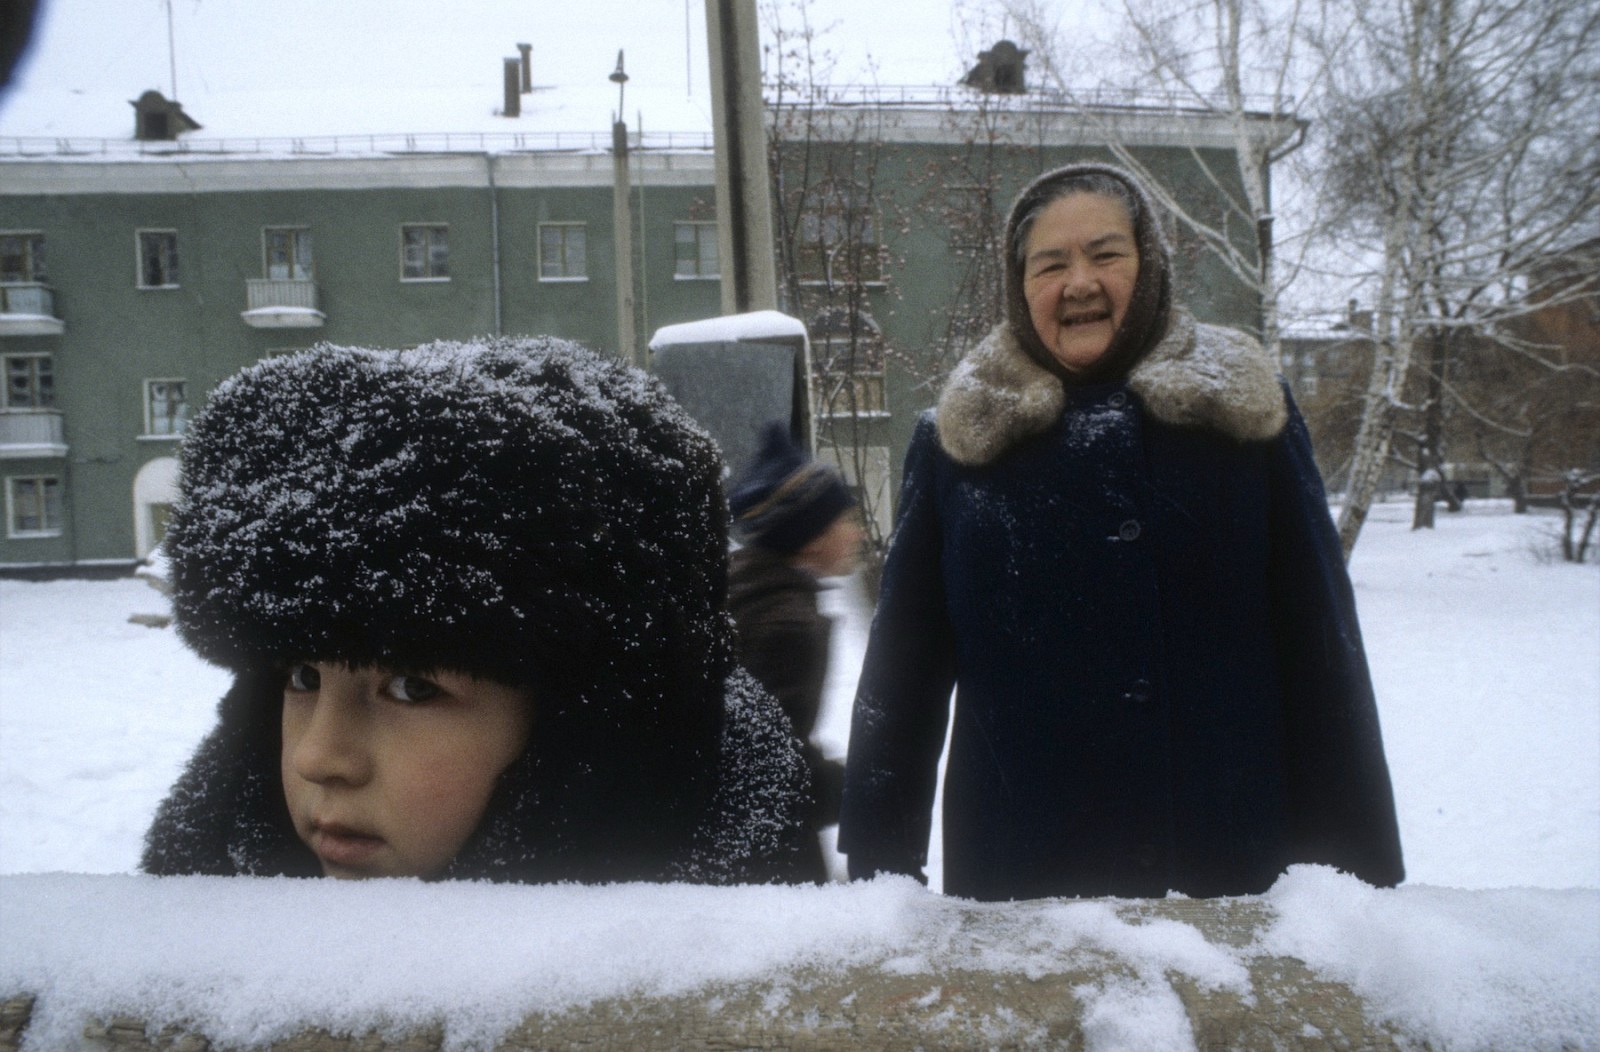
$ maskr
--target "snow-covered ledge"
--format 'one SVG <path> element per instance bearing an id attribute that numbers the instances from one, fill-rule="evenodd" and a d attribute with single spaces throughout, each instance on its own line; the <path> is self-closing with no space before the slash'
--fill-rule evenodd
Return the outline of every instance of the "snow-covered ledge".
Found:
<path id="1" fill-rule="evenodd" d="M 242 319 L 250 326 L 260 328 L 305 328 L 320 327 L 324 324 L 326 316 L 323 312 L 312 308 L 286 307 L 264 307 L 241 312 Z"/>
<path id="2" fill-rule="evenodd" d="M 1033 1046 L 1097 1049 L 1287 1048 L 1586 1049 L 1600 1040 L 1600 891 L 1406 889 L 1379 891 L 1327 869 L 1297 866 L 1264 897 L 1228 900 L 1046 901 L 987 905 L 933 895 L 905 878 L 823 888 L 646 886 L 581 887 L 51 875 L 0 877 L 0 1049 L 291 1046 L 299 1050 L 356 1049 L 403 1041 L 406 1048 L 873 1048 Z"/>

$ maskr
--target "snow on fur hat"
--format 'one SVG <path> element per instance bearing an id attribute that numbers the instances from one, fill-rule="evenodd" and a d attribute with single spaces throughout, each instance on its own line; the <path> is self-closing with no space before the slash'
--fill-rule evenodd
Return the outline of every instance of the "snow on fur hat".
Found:
<path id="1" fill-rule="evenodd" d="M 785 424 L 773 421 L 764 428 L 761 448 L 730 490 L 729 499 L 737 530 L 745 542 L 784 554 L 792 554 L 823 533 L 840 515 L 856 503 L 838 471 L 812 460 L 794 443 Z"/>
<path id="2" fill-rule="evenodd" d="M 1166 214 L 1152 201 L 1141 182 L 1125 169 L 1107 164 L 1078 164 L 1061 167 L 1038 177 L 1022 191 L 1011 208 L 1002 249 L 1007 324 L 1030 358 L 1074 385 L 1113 379 L 1126 373 L 1166 334 L 1171 310 L 1171 254 L 1165 232 Z M 1139 257 L 1139 271 L 1127 312 L 1105 356 L 1084 371 L 1068 374 L 1047 349 L 1034 329 L 1024 291 L 1021 251 L 1033 221 L 1044 208 L 1057 199 L 1079 192 L 1099 193 L 1120 200 L 1130 211 Z"/>
<path id="3" fill-rule="evenodd" d="M 485 830 L 490 841 L 520 836 L 510 815 L 530 812 L 529 800 L 561 796 L 559 847 L 589 859 L 602 854 L 580 846 L 587 829 L 618 828 L 598 810 L 653 797 L 626 820 L 635 827 L 617 851 L 649 854 L 651 838 L 679 835 L 712 791 L 726 677 L 733 668 L 732 628 L 725 609 L 727 509 L 720 490 L 721 458 L 711 439 L 648 376 L 561 340 L 538 338 L 431 344 L 406 352 L 328 346 L 256 364 L 219 386 L 193 422 L 181 451 L 181 495 L 166 538 L 178 632 L 202 657 L 236 671 L 242 684 L 291 659 L 333 660 L 414 670 L 449 669 L 532 689 L 536 726 L 525 761 L 508 771 L 502 828 Z M 251 692 L 252 706 L 269 707 L 277 691 Z M 604 878 L 603 864 L 565 877 Z"/>
<path id="4" fill-rule="evenodd" d="M 521 686 L 546 679 L 558 654 L 607 661 L 614 650 L 641 648 L 673 663 L 669 651 L 720 654 L 723 510 L 716 490 L 721 461 L 713 443 L 650 378 L 563 341 L 502 339 L 479 345 L 437 343 L 398 353 L 328 346 L 251 366 L 219 387 L 189 430 L 182 451 L 181 497 L 167 536 L 178 628 L 189 645 L 212 662 L 237 670 L 298 657 L 457 670 Z M 714 661 L 719 682 L 731 661 Z"/>

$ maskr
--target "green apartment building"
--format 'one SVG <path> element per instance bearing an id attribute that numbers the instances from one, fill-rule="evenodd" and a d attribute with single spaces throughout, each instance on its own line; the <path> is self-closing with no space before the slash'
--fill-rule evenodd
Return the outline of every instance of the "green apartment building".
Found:
<path id="1" fill-rule="evenodd" d="M 9 135 L 0 124 L 0 354 L 6 379 L 0 409 L 0 479 L 4 500 L 0 571 L 29 572 L 131 567 L 158 543 L 175 494 L 178 444 L 187 421 L 221 380 L 254 361 L 322 343 L 389 348 L 499 334 L 553 334 L 648 364 L 648 336 L 661 326 L 717 316 L 720 302 L 713 155 L 705 132 L 633 134 L 629 171 L 637 348 L 619 347 L 611 134 L 545 130 L 524 115 L 514 131 L 253 140 L 176 131 L 200 121 L 152 92 L 137 100 L 124 140 Z M 1114 134 L 1196 212 L 1220 217 L 1225 209 L 1206 169 L 1237 180 L 1232 131 L 1219 117 L 1158 107 L 1119 107 L 1102 121 L 1039 94 L 986 95 L 969 87 L 859 91 L 769 106 L 783 309 L 809 327 L 818 448 L 838 456 L 886 534 L 896 473 L 918 412 L 933 404 L 942 375 L 995 318 L 993 243 L 1012 195 L 1038 172 L 1075 159 L 1107 159 L 1106 138 Z M 1180 296 L 1204 319 L 1252 328 L 1260 306 L 1219 261 L 1179 236 Z M 1288 131 L 1263 119 L 1260 135 L 1275 138 Z"/>

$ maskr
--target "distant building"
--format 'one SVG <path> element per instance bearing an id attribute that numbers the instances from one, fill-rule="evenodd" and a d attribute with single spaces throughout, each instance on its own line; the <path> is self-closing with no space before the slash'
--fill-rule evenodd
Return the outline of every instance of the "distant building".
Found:
<path id="1" fill-rule="evenodd" d="M 1334 318 L 1288 326 L 1281 334 L 1281 369 L 1307 422 L 1318 466 L 1329 488 L 1337 488 L 1347 474 L 1373 357 L 1371 310 L 1362 310 L 1354 299 L 1344 312 Z M 1379 487 L 1390 492 L 1406 486 L 1409 473 L 1398 464 L 1384 475 Z"/>
<path id="2" fill-rule="evenodd" d="M 1600 242 L 1594 239 L 1547 257 L 1528 274 L 1531 307 L 1501 322 L 1497 331 L 1463 329 L 1453 333 L 1447 378 L 1451 393 L 1444 401 L 1445 482 L 1467 497 L 1505 497 L 1553 500 L 1567 488 L 1570 474 L 1600 475 L 1600 415 L 1594 411 L 1600 391 Z M 1282 370 L 1306 419 L 1321 473 L 1333 489 L 1343 484 L 1348 468 L 1374 358 L 1372 313 L 1353 300 L 1338 319 L 1291 327 L 1282 335 Z M 1392 460 L 1379 483 L 1382 492 L 1416 492 L 1415 443 L 1402 426 L 1391 443 Z M 1401 401 L 1419 407 L 1426 397 L 1422 367 L 1416 364 Z"/>

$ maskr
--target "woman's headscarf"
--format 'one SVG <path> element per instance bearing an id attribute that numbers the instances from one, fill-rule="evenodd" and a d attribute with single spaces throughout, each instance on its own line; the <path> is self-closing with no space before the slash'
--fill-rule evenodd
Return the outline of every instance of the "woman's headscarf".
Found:
<path id="1" fill-rule="evenodd" d="M 1135 177 L 1119 167 L 1105 164 L 1075 164 L 1043 174 L 1023 190 L 1012 207 L 1003 244 L 1007 324 L 1030 357 L 1069 384 L 1077 385 L 1113 380 L 1125 375 L 1166 333 L 1171 306 L 1171 272 L 1170 251 L 1164 230 L 1165 216 Z M 1035 219 L 1051 202 L 1075 193 L 1091 193 L 1119 200 L 1130 213 L 1139 257 L 1139 272 L 1125 316 L 1104 356 L 1084 370 L 1070 372 L 1059 363 L 1042 342 L 1033 325 L 1023 286 L 1023 245 Z"/>

